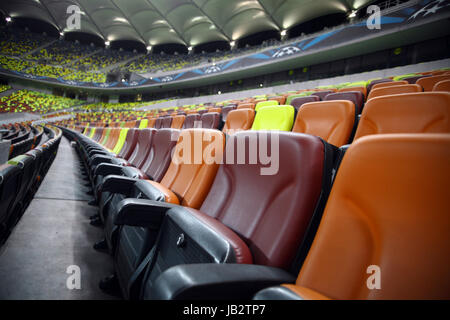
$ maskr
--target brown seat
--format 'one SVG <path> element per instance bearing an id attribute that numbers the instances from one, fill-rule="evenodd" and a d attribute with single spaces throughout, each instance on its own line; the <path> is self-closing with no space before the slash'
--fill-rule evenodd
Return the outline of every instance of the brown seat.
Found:
<path id="1" fill-rule="evenodd" d="M 255 112 L 253 109 L 240 109 L 238 110 L 233 110 L 229 112 L 224 126 L 222 130 L 225 134 L 231 135 L 237 132 L 245 130 L 250 130 L 254 120 Z"/>
<path id="2" fill-rule="evenodd" d="M 299 97 L 295 98 L 290 101 L 290 105 L 292 105 L 295 109 L 297 112 L 301 106 L 306 103 L 318 101 L 320 101 L 320 98 L 317 96 L 310 95 L 312 96 Z"/>
<path id="3" fill-rule="evenodd" d="M 339 147 L 348 143 L 355 123 L 355 106 L 352 101 L 344 100 L 336 100 L 334 101 L 323 101 L 307 103 L 302 106 L 299 110 L 292 130 L 293 132 L 309 134 L 321 137 L 323 139 L 329 143 Z"/>
<path id="4" fill-rule="evenodd" d="M 322 91 L 313 92 L 311 95 L 311 96 L 315 96 L 319 97 L 320 100 L 324 100 L 327 95 L 331 93 L 334 93 L 334 91 L 330 90 L 324 90 Z"/>
<path id="5" fill-rule="evenodd" d="M 387 95 L 400 94 L 407 93 L 422 92 L 422 87 L 416 84 L 401 84 L 403 85 L 392 86 L 378 87 L 374 86 L 373 88 L 370 92 L 367 98 L 367 100 L 376 97 Z"/>
<path id="6" fill-rule="evenodd" d="M 364 98 L 363 94 L 359 91 L 349 91 L 345 92 L 338 92 L 329 94 L 325 97 L 324 101 L 341 100 L 347 100 L 352 101 L 355 105 L 358 114 L 360 114 L 361 113 L 364 102 Z"/>
<path id="7" fill-rule="evenodd" d="M 439 76 L 434 76 L 423 78 L 418 79 L 416 83 L 417 84 L 423 87 L 424 91 L 432 91 L 435 84 L 443 80 L 448 80 L 450 79 L 450 75 L 437 75 Z"/>
<path id="8" fill-rule="evenodd" d="M 373 134 L 400 133 L 450 133 L 450 93 L 438 92 L 423 92 L 421 93 L 414 93 L 384 96 L 374 98 L 369 100 L 364 107 L 358 127 L 355 134 L 355 140 L 363 136 Z"/>
<path id="9" fill-rule="evenodd" d="M 256 295 L 257 299 L 438 299 L 450 299 L 449 242 L 450 221 L 448 201 L 448 191 L 450 187 L 450 134 L 393 134 L 362 138 L 350 146 L 339 169 L 318 230 L 311 248 L 295 283 L 264 289 Z M 377 276 L 381 279 L 378 285 L 376 280 Z"/>

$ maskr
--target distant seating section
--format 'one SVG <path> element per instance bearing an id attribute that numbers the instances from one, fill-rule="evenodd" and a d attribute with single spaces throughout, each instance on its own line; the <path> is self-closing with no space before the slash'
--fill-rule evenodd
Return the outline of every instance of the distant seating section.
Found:
<path id="1" fill-rule="evenodd" d="M 46 113 L 48 112 L 61 110 L 69 108 L 81 103 L 80 101 L 73 99 L 46 94 L 39 92 L 24 90 L 20 90 L 14 92 L 9 95 L 0 98 L 0 113 L 17 112 Z"/>

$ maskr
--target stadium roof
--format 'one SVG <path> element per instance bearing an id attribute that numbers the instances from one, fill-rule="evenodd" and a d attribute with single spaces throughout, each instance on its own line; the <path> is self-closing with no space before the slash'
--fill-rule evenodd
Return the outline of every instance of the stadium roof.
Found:
<path id="1" fill-rule="evenodd" d="M 61 32 L 71 32 L 76 31 L 98 36 L 104 41 L 136 41 L 146 46 L 152 46 L 172 43 L 184 45 L 188 47 L 218 41 L 229 41 L 238 40 L 253 34 L 266 31 L 281 31 L 315 18 L 331 14 L 342 13 L 349 13 L 365 6 L 374 0 L 8 0 L 1 0 L 0 9 L 7 16 L 14 18 L 30 18 L 40 20 L 52 25 Z M 81 10 L 80 30 L 70 30 L 67 26 L 68 15 L 67 8 L 72 5 L 77 5 Z"/>

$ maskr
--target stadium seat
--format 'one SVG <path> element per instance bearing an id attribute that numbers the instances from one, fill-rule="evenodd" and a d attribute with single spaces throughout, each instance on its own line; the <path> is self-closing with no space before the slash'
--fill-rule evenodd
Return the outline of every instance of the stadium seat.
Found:
<path id="1" fill-rule="evenodd" d="M 120 200 L 127 198 L 136 198 L 140 193 L 142 198 L 176 204 L 198 209 L 202 204 L 213 182 L 219 166 L 219 161 L 211 161 L 215 159 L 221 160 L 225 143 L 224 134 L 218 130 L 204 129 L 187 129 L 181 131 L 179 139 L 175 148 L 174 155 L 168 169 L 160 183 L 148 180 L 131 181 L 122 179 L 119 183 L 127 183 L 128 187 L 125 193 L 121 192 L 116 197 Z M 116 242 L 120 245 L 115 256 L 116 262 L 116 270 L 119 281 L 126 287 L 126 282 L 130 280 L 129 276 L 134 272 L 142 256 L 148 254 L 149 243 L 154 241 L 154 237 L 148 237 L 153 231 L 142 228 L 129 227 L 118 230 L 114 224 L 120 203 L 113 199 L 109 207 L 109 211 L 105 218 L 105 230 L 106 242 L 111 252 L 115 252 Z M 114 188 L 111 182 L 116 177 L 110 176 L 104 180 L 104 191 L 113 191 L 108 188 Z M 130 241 L 132 236 L 135 240 Z M 123 186 L 118 188 L 123 190 Z"/>
<path id="2" fill-rule="evenodd" d="M 162 120 L 160 129 L 161 128 L 171 128 L 172 120 L 173 118 L 169 116 L 165 116 Z"/>
<path id="3" fill-rule="evenodd" d="M 311 96 L 315 96 L 319 97 L 319 100 L 324 100 L 324 99 L 328 94 L 333 93 L 335 92 L 331 90 L 324 90 L 322 91 L 317 91 L 311 94 Z"/>
<path id="4" fill-rule="evenodd" d="M 323 101 L 307 103 L 302 106 L 299 110 L 292 131 L 295 132 L 309 134 L 321 137 L 323 139 L 329 143 L 338 147 L 349 143 L 349 141 L 355 122 L 356 108 L 353 102 L 345 100 L 338 100 L 334 101 Z"/>
<path id="5" fill-rule="evenodd" d="M 276 100 L 269 100 L 265 101 L 259 102 L 255 105 L 255 108 L 254 108 L 256 112 L 261 108 L 267 106 L 272 106 L 279 105 L 278 101 Z"/>
<path id="6" fill-rule="evenodd" d="M 252 126 L 255 114 L 255 111 L 252 109 L 240 109 L 238 110 L 231 110 L 228 114 L 226 121 L 222 130 L 225 134 L 230 135 L 243 130 L 249 130 Z"/>
<path id="7" fill-rule="evenodd" d="M 310 96 L 298 97 L 294 98 L 290 101 L 290 105 L 291 105 L 295 108 L 296 112 L 297 112 L 302 105 L 306 103 L 318 101 L 320 101 L 320 99 L 318 96 L 312 95 Z"/>
<path id="8" fill-rule="evenodd" d="M 439 75 L 437 76 L 433 76 L 429 77 L 421 78 L 416 81 L 416 84 L 420 85 L 423 89 L 425 92 L 430 91 L 432 91 L 435 84 L 443 80 L 450 80 L 450 75 Z"/>
<path id="9" fill-rule="evenodd" d="M 450 92 L 450 79 L 448 80 L 443 80 L 436 83 L 433 87 L 432 91 L 443 91 Z"/>
<path id="10" fill-rule="evenodd" d="M 249 288 L 244 285 L 233 287 L 233 280 L 227 281 L 226 274 L 214 271 L 217 264 L 223 264 L 223 270 L 237 270 L 234 276 L 242 276 L 241 267 L 256 270 L 264 266 L 299 270 L 292 263 L 302 257 L 310 244 L 309 235 L 315 233 L 315 223 L 321 218 L 321 203 L 325 201 L 330 183 L 331 168 L 328 161 L 333 158 L 334 149 L 317 137 L 287 132 L 278 133 L 243 131 L 230 137 L 231 142 L 227 143 L 226 157 L 233 157 L 224 161 L 219 170 L 209 193 L 199 210 L 180 206 L 172 206 L 163 217 L 158 238 L 150 261 L 143 261 L 147 268 L 138 269 L 131 279 L 139 279 L 137 273 L 145 272 L 142 299 L 190 299 L 195 297 L 204 299 L 243 298 L 249 294 Z M 262 176 L 261 169 L 267 166 L 261 155 L 256 157 L 256 164 L 239 164 L 237 150 L 240 146 L 240 141 L 266 142 L 270 154 L 277 154 L 270 146 L 278 145 L 280 155 L 276 173 Z M 126 220 L 137 209 L 146 210 L 152 203 L 142 199 L 127 199 L 122 202 L 116 223 L 127 224 L 134 220 L 134 225 L 141 225 L 137 219 Z M 130 297 L 128 290 L 134 286 L 129 281 L 120 284 L 125 297 Z M 244 143 L 247 156 L 252 147 Z M 217 286 L 216 290 L 209 290 L 208 285 Z M 301 194 L 301 197 L 291 197 L 292 194 Z M 282 278 L 293 279 L 292 274 Z M 278 139 L 275 145 L 271 139 Z M 125 251 L 117 250 L 124 255 Z"/>
<path id="11" fill-rule="evenodd" d="M 172 129 L 181 129 L 183 126 L 185 119 L 185 115 L 176 115 L 172 117 L 172 121 L 171 126 Z"/>
<path id="12" fill-rule="evenodd" d="M 367 93 L 370 93 L 370 91 L 373 87 L 374 85 L 382 83 L 393 82 L 393 80 L 389 78 L 384 78 L 382 79 L 376 79 L 370 82 L 367 86 Z"/>
<path id="13" fill-rule="evenodd" d="M 11 208 L 19 189 L 22 175 L 21 170 L 19 166 L 6 163 L 1 165 L 0 166 L 0 244 L 5 238 L 9 230 L 7 224 L 10 217 L 11 212 L 12 208 Z"/>
<path id="14" fill-rule="evenodd" d="M 399 133 L 450 133 L 450 93 L 438 92 L 426 92 L 421 93 L 414 93 L 395 95 L 377 97 L 369 100 L 364 107 L 354 139 L 355 140 L 363 136 L 374 134 Z"/>
<path id="15" fill-rule="evenodd" d="M 340 92 L 328 94 L 325 98 L 324 101 L 340 100 L 348 100 L 353 102 L 356 108 L 357 112 L 357 114 L 360 114 L 362 110 L 364 102 L 364 98 L 363 94 L 359 91 L 348 91 L 346 92 Z"/>
<path id="16" fill-rule="evenodd" d="M 404 85 L 390 86 L 380 87 L 374 86 L 373 88 L 368 95 L 367 100 L 377 97 L 381 96 L 397 94 L 409 93 L 418 92 L 422 92 L 422 88 L 420 85 L 414 84 L 402 84 Z M 396 82 L 392 82 L 390 83 L 394 83 Z"/>
<path id="17" fill-rule="evenodd" d="M 314 241 L 295 283 L 265 289 L 256 294 L 255 299 L 388 299 L 435 299 L 439 300 L 450 299 L 448 263 L 450 220 L 448 216 L 448 191 L 450 187 L 450 134 L 393 134 L 362 138 L 350 146 L 338 172 Z"/>
<path id="18" fill-rule="evenodd" d="M 240 103 L 237 107 L 237 109 L 245 109 L 249 108 L 251 109 L 255 109 L 255 104 L 253 103 Z"/>
<path id="19" fill-rule="evenodd" d="M 339 89 L 338 92 L 349 92 L 358 91 L 362 93 L 365 98 L 367 95 L 367 91 L 366 87 L 360 86 L 357 87 L 348 87 Z"/>
<path id="20" fill-rule="evenodd" d="M 294 108 L 289 105 L 283 105 L 281 106 L 270 106 L 262 107 L 256 114 L 251 130 L 270 130 L 291 131 L 294 120 Z"/>
<path id="21" fill-rule="evenodd" d="M 201 117 L 200 114 L 196 113 L 192 113 L 194 114 L 187 114 L 185 120 L 183 124 L 183 129 L 188 129 L 196 127 L 200 127 L 200 121 Z"/>
<path id="22" fill-rule="evenodd" d="M 370 91 L 369 92 L 375 89 L 388 87 L 393 86 L 405 85 L 409 84 L 408 82 L 403 80 L 404 81 L 395 81 L 385 82 L 373 84 Z"/>
<path id="23" fill-rule="evenodd" d="M 216 129 L 219 127 L 220 123 L 220 113 L 214 112 L 209 112 L 201 115 L 200 122 L 201 120 L 201 128 L 206 129 Z"/>

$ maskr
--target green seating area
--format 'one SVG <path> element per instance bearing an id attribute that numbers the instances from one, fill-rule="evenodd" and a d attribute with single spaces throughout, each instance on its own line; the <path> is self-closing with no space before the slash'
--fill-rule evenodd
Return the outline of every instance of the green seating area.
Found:
<path id="1" fill-rule="evenodd" d="M 64 97 L 61 97 L 49 94 L 26 90 L 20 90 L 0 98 L 0 113 L 25 112 L 37 113 L 42 114 L 55 111 L 67 109 L 81 103 L 81 101 Z"/>
<path id="2" fill-rule="evenodd" d="M 8 85 L 0 85 L 0 93 L 8 90 L 12 88 Z"/>

